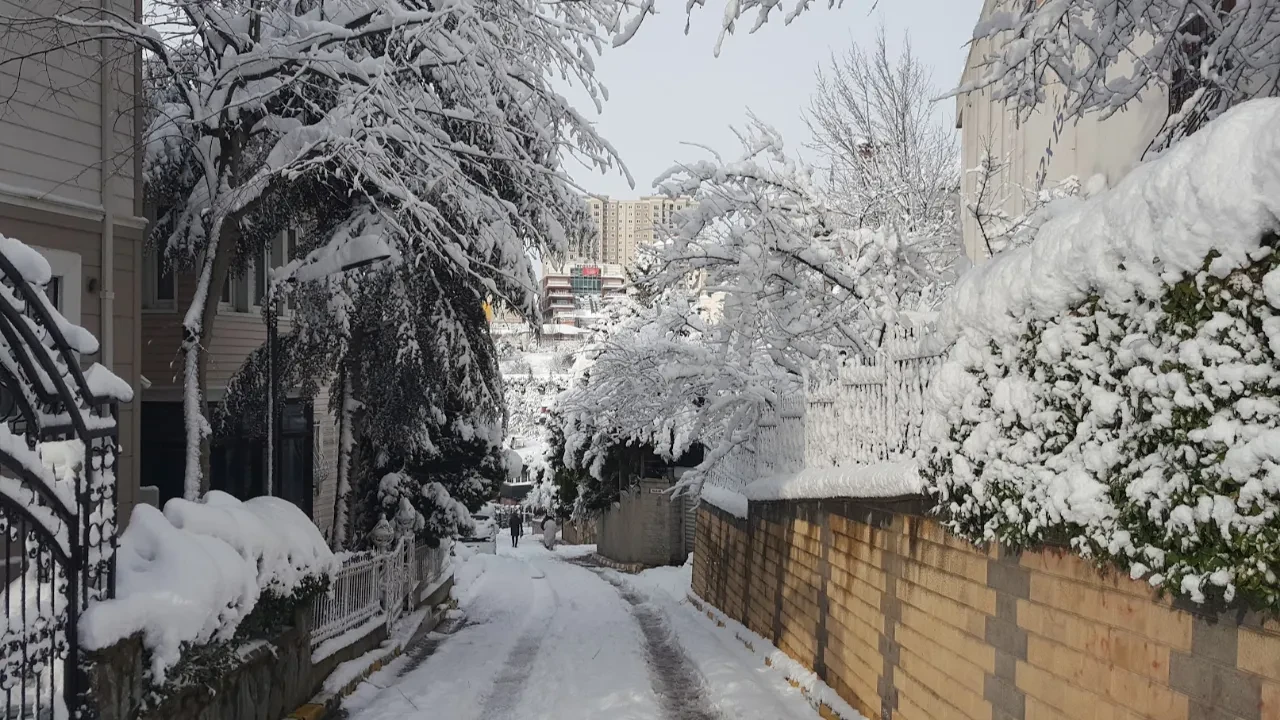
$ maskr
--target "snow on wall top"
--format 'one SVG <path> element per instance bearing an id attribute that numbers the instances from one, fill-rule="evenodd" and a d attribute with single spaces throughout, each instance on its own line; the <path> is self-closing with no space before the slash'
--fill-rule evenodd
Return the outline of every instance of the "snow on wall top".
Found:
<path id="1" fill-rule="evenodd" d="M 1135 169 L 1113 190 L 1085 200 L 1062 200 L 1046 209 L 1050 214 L 1032 244 L 1003 254 L 965 274 L 940 312 L 940 330 L 951 340 L 962 331 L 998 341 L 1019 335 L 1021 320 L 1056 317 L 1094 293 L 1117 297 L 1158 294 L 1161 280 L 1199 269 L 1210 249 L 1222 254 L 1214 269 L 1224 271 L 1243 265 L 1265 231 L 1276 228 L 1280 217 L 1280 99 L 1260 99 L 1239 105 L 1199 132 L 1174 146 L 1167 154 Z"/>
<path id="2" fill-rule="evenodd" d="M 712 485 L 703 485 L 700 495 L 700 500 L 727 512 L 735 517 L 743 519 L 748 518 L 748 501 L 747 497 L 738 492 L 723 487 Z"/>
<path id="3" fill-rule="evenodd" d="M 746 486 L 741 493 L 751 501 L 772 501 L 840 498 L 885 498 L 918 495 L 923 492 L 923 483 L 914 459 L 843 467 L 806 468 L 796 473 L 761 479 Z"/>

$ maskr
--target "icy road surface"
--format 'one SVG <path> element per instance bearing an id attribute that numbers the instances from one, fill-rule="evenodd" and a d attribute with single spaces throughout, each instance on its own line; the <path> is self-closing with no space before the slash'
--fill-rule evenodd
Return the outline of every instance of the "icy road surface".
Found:
<path id="1" fill-rule="evenodd" d="M 514 550 L 504 538 L 496 555 L 474 555 L 458 568 L 456 593 L 465 618 L 454 635 L 433 634 L 421 647 L 370 678 L 345 702 L 345 717 L 355 720 L 601 720 L 805 720 L 818 717 L 801 693 L 687 603 L 689 568 L 664 568 L 632 577 L 593 567 L 582 555 L 591 548 L 563 547 L 549 553 L 533 535 Z"/>

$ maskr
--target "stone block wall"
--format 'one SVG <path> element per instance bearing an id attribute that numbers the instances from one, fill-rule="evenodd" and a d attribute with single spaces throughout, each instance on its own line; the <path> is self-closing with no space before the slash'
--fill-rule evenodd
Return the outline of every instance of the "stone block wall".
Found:
<path id="1" fill-rule="evenodd" d="M 587 520 L 585 521 L 571 521 L 564 524 L 561 530 L 561 538 L 564 543 L 572 545 L 593 544 L 597 543 L 597 529 L 595 520 Z"/>
<path id="2" fill-rule="evenodd" d="M 861 713 L 873 719 L 1065 720 L 1075 718 L 1178 720 L 1280 720 L 1280 623 L 1238 610 L 1213 613 L 1157 597 L 1147 584 L 1103 573 L 1068 551 L 1049 549 L 1013 555 L 997 547 L 981 549 L 953 536 L 926 515 L 920 499 L 875 504 L 851 501 L 751 503 L 748 520 L 738 519 L 704 503 L 698 511 L 693 579 L 693 591 L 815 672 Z"/>
<path id="3" fill-rule="evenodd" d="M 599 518 L 597 544 L 599 553 L 605 557 L 620 563 L 654 566 L 683 563 L 683 503 L 673 500 L 669 491 L 673 482 L 665 479 L 643 479 L 621 496 L 617 507 L 609 510 Z"/>

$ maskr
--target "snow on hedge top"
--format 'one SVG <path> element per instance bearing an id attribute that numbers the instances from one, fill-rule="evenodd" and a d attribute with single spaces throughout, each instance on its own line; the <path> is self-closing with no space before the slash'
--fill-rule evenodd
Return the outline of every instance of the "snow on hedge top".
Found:
<path id="1" fill-rule="evenodd" d="M 159 510 L 147 505 L 135 506 L 129 525 L 121 537 L 117 557 L 117 598 L 90 605 L 81 619 L 80 632 L 87 649 L 102 649 L 141 631 L 144 645 L 150 652 L 152 680 L 162 684 L 167 670 L 180 660 L 183 643 L 203 644 L 230 639 L 245 616 L 253 609 L 260 595 L 255 570 L 232 546 L 218 538 L 176 529 Z"/>
<path id="2" fill-rule="evenodd" d="M 758 480 L 744 487 L 743 494 L 750 501 L 771 501 L 839 498 L 886 498 L 923 494 L 924 487 L 915 460 L 906 460 L 844 467 L 806 468 L 795 473 Z"/>
<path id="3" fill-rule="evenodd" d="M 313 523 L 294 505 L 278 498 L 261 497 L 242 502 L 222 492 L 212 491 L 199 503 L 174 498 L 167 503 L 164 513 L 145 504 L 135 507 L 128 527 L 121 537 L 117 558 L 117 598 L 93 604 L 83 616 L 80 628 L 88 649 L 102 649 L 139 632 L 151 657 L 152 680 L 161 684 L 168 669 L 180 660 L 183 643 L 200 644 L 229 640 L 266 590 L 281 596 L 288 596 L 303 578 L 333 574 L 340 566 Z"/>
<path id="4" fill-rule="evenodd" d="M 1280 212 L 1280 99 L 1260 99 L 1239 105 L 1159 158 L 1134 169 L 1115 189 L 1084 201 L 1061 201 L 1047 209 L 1050 214 L 1031 245 L 1007 252 L 965 274 L 942 309 L 939 328 L 950 339 L 963 331 L 998 341 L 1018 336 L 1020 321 L 1057 317 L 1095 293 L 1118 299 L 1134 295 L 1158 296 L 1162 277 L 1172 281 L 1188 271 L 1198 271 L 1211 249 L 1221 254 L 1214 269 L 1223 272 L 1245 264 L 1265 231 L 1276 227 Z"/>
<path id="5" fill-rule="evenodd" d="M 283 596 L 291 595 L 300 582 L 308 577 L 331 576 L 340 568 L 340 563 L 329 548 L 319 530 L 300 508 L 285 500 L 273 497 L 257 497 L 243 502 L 221 491 L 210 491 L 200 503 L 174 498 L 165 504 L 164 515 L 174 527 L 194 533 L 218 538 L 230 545 L 244 558 L 254 564 L 259 588 Z"/>

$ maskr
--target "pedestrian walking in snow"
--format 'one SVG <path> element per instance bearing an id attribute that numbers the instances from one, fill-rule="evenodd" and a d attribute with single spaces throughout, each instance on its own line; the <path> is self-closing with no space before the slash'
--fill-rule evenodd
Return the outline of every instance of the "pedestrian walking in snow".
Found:
<path id="1" fill-rule="evenodd" d="M 547 518 L 543 524 L 543 544 L 549 549 L 554 549 L 556 542 L 556 535 L 558 531 L 558 527 L 556 523 L 553 519 Z"/>
<path id="2" fill-rule="evenodd" d="M 523 532 L 523 525 L 522 518 L 519 512 L 512 512 L 509 517 L 509 527 L 511 535 L 512 547 L 518 547 L 518 541 Z"/>

